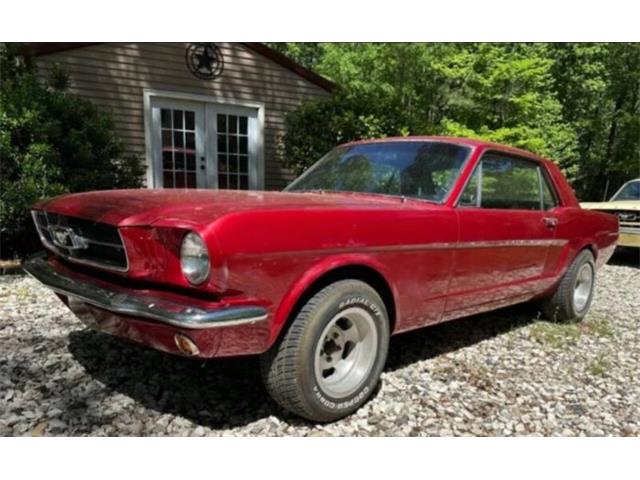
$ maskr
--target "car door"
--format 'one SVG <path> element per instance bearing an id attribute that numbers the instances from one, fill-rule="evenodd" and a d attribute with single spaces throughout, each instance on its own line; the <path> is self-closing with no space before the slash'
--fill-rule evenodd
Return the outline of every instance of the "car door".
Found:
<path id="1" fill-rule="evenodd" d="M 557 221 L 552 212 L 545 210 L 549 194 L 542 163 L 495 151 L 484 153 L 461 195 L 455 208 L 459 224 L 459 242 L 455 252 L 454 265 L 446 308 L 446 312 L 474 313 L 461 311 L 480 305 L 489 305 L 496 302 L 530 296 L 536 291 L 535 279 L 543 275 L 549 247 L 553 242 Z"/>

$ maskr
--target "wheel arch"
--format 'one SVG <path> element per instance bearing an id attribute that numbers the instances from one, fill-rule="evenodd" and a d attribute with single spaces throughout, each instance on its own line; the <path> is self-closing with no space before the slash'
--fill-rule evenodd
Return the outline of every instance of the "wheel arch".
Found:
<path id="1" fill-rule="evenodd" d="M 598 258 L 598 250 L 596 245 L 594 241 L 589 241 L 591 242 L 587 242 L 577 249 L 574 258 L 583 250 L 589 250 L 592 254 L 595 260 L 596 259 Z"/>
<path id="2" fill-rule="evenodd" d="M 367 259 L 334 260 L 325 264 L 319 265 L 309 271 L 290 288 L 276 311 L 269 341 L 269 345 L 273 344 L 286 330 L 304 304 L 316 293 L 326 286 L 339 280 L 352 279 L 363 281 L 372 287 L 381 297 L 385 305 L 389 317 L 390 331 L 394 331 L 397 319 L 396 296 L 391 284 L 380 267 Z"/>

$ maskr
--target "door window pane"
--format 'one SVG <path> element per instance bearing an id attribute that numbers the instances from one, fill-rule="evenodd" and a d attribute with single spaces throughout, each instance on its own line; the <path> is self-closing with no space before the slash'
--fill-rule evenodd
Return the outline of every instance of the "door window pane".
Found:
<path id="1" fill-rule="evenodd" d="M 170 129 L 172 125 L 171 124 L 171 117 L 170 110 L 166 109 L 161 109 L 161 127 Z"/>
<path id="2" fill-rule="evenodd" d="M 217 117 L 217 131 L 220 133 L 226 133 L 227 129 L 226 126 L 227 124 L 226 119 L 227 121 L 227 116 L 222 114 L 218 114 Z"/>
<path id="3" fill-rule="evenodd" d="M 185 135 L 186 143 L 186 149 L 191 150 L 195 150 L 195 133 L 189 132 L 188 131 Z"/>
<path id="4" fill-rule="evenodd" d="M 195 131 L 195 112 L 191 111 L 186 111 L 185 114 L 185 129 L 188 130 Z"/>
<path id="5" fill-rule="evenodd" d="M 163 161 L 163 169 L 168 170 L 172 170 L 173 168 L 173 155 L 171 151 L 165 151 L 162 153 Z"/>
<path id="6" fill-rule="evenodd" d="M 238 150 L 239 153 L 244 155 L 248 154 L 248 137 L 244 136 L 240 136 L 242 137 L 239 137 Z"/>
<path id="7" fill-rule="evenodd" d="M 183 127 L 183 111 L 181 110 L 173 110 L 173 128 L 176 129 L 182 129 Z"/>
<path id="8" fill-rule="evenodd" d="M 175 183 L 174 187 L 177 188 L 185 188 L 186 184 L 185 183 L 185 175 L 184 171 L 176 171 L 175 176 Z"/>
<path id="9" fill-rule="evenodd" d="M 187 172 L 186 175 L 186 187 L 189 188 L 196 188 L 197 186 L 196 173 L 194 172 Z"/>
<path id="10" fill-rule="evenodd" d="M 172 137 L 171 130 L 169 129 L 163 129 L 162 132 L 162 146 L 163 148 L 172 146 Z"/>
<path id="11" fill-rule="evenodd" d="M 173 188 L 174 184 L 174 180 L 173 171 L 171 170 L 166 170 L 164 171 L 163 172 L 163 184 L 164 188 Z"/>
<path id="12" fill-rule="evenodd" d="M 174 147 L 180 149 L 184 148 L 183 133 L 182 131 L 175 131 L 174 129 L 174 135 L 173 133 L 174 141 Z"/>
<path id="13" fill-rule="evenodd" d="M 237 155 L 229 155 L 228 160 L 229 158 L 228 171 L 231 172 L 237 173 L 238 171 L 238 159 Z"/>
<path id="14" fill-rule="evenodd" d="M 227 182 L 228 176 L 225 174 L 220 173 L 218 176 L 219 187 L 220 189 L 224 189 L 228 188 L 228 180 Z"/>
<path id="15" fill-rule="evenodd" d="M 247 134 L 248 130 L 248 116 L 243 116 L 219 114 L 216 116 L 218 137 L 217 141 L 218 155 L 218 188 L 243 189 L 249 189 L 248 140 Z"/>
<path id="16" fill-rule="evenodd" d="M 239 119 L 239 133 L 243 135 L 247 135 L 248 133 L 248 117 L 244 116 L 240 116 Z"/>
<path id="17" fill-rule="evenodd" d="M 226 134 L 218 134 L 218 151 L 219 153 L 228 151 L 227 150 L 227 138 Z"/>
<path id="18" fill-rule="evenodd" d="M 191 153 L 187 153 L 186 157 L 187 165 L 186 169 L 189 171 L 194 171 L 196 170 L 195 163 L 195 155 Z"/>
<path id="19" fill-rule="evenodd" d="M 248 172 L 248 156 L 239 156 L 239 165 L 238 169 L 240 173 Z"/>
<path id="20" fill-rule="evenodd" d="M 222 154 L 218 154 L 218 167 L 219 173 L 224 173 L 228 172 L 228 168 L 227 155 Z"/>
<path id="21" fill-rule="evenodd" d="M 174 154 L 175 156 L 174 161 L 175 165 L 174 167 L 176 171 L 185 169 L 185 156 L 184 152 L 175 152 Z"/>

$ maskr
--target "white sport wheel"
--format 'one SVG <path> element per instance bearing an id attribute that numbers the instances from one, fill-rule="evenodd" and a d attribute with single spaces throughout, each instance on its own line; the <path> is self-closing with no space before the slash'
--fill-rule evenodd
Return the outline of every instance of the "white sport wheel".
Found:
<path id="1" fill-rule="evenodd" d="M 300 310 L 283 336 L 261 359 L 261 368 L 267 392 L 283 407 L 307 419 L 322 422 L 333 421 L 348 415 L 364 404 L 374 391 L 386 360 L 389 340 L 389 320 L 385 305 L 379 294 L 367 283 L 357 280 L 341 280 L 327 286 L 312 296 Z"/>
<path id="2" fill-rule="evenodd" d="M 574 284 L 573 303 L 576 311 L 583 311 L 590 300 L 592 294 L 594 277 L 594 271 L 593 266 L 589 263 L 584 263 L 578 271 Z"/>
<path id="3" fill-rule="evenodd" d="M 352 307 L 337 314 L 330 320 L 321 335 L 316 347 L 314 370 L 316 381 L 323 392 L 333 397 L 342 397 L 350 395 L 359 388 L 367 378 L 374 365 L 377 353 L 378 343 L 378 335 L 373 316 L 371 312 L 361 307 Z"/>

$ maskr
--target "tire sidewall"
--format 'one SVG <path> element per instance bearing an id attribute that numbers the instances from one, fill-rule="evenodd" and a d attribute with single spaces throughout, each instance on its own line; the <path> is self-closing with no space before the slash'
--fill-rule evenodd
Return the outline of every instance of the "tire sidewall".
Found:
<path id="1" fill-rule="evenodd" d="M 326 298 L 313 313 L 303 344 L 304 354 L 303 378 L 300 379 L 304 395 L 308 402 L 310 408 L 321 418 L 333 419 L 344 416 L 354 411 L 366 401 L 374 391 L 387 358 L 389 335 L 389 324 L 387 312 L 383 302 L 377 293 L 365 284 L 361 286 L 354 282 L 350 282 L 350 289 L 337 289 Z M 317 382 L 315 374 L 314 359 L 317 345 L 325 328 L 332 318 L 341 312 L 354 307 L 362 308 L 371 314 L 377 331 L 377 352 L 375 360 L 366 380 L 356 391 L 342 398 L 337 398 L 325 393 Z"/>
<path id="2" fill-rule="evenodd" d="M 593 299 L 596 279 L 596 267 L 594 258 L 590 251 L 584 251 L 577 257 L 573 266 L 570 286 L 571 286 L 568 301 L 569 310 L 574 318 L 581 319 L 586 315 L 590 308 Z M 576 309 L 574 301 L 574 290 L 578 275 L 583 265 L 589 264 L 592 271 L 592 281 L 591 288 L 588 299 L 584 307 L 580 310 Z"/>

